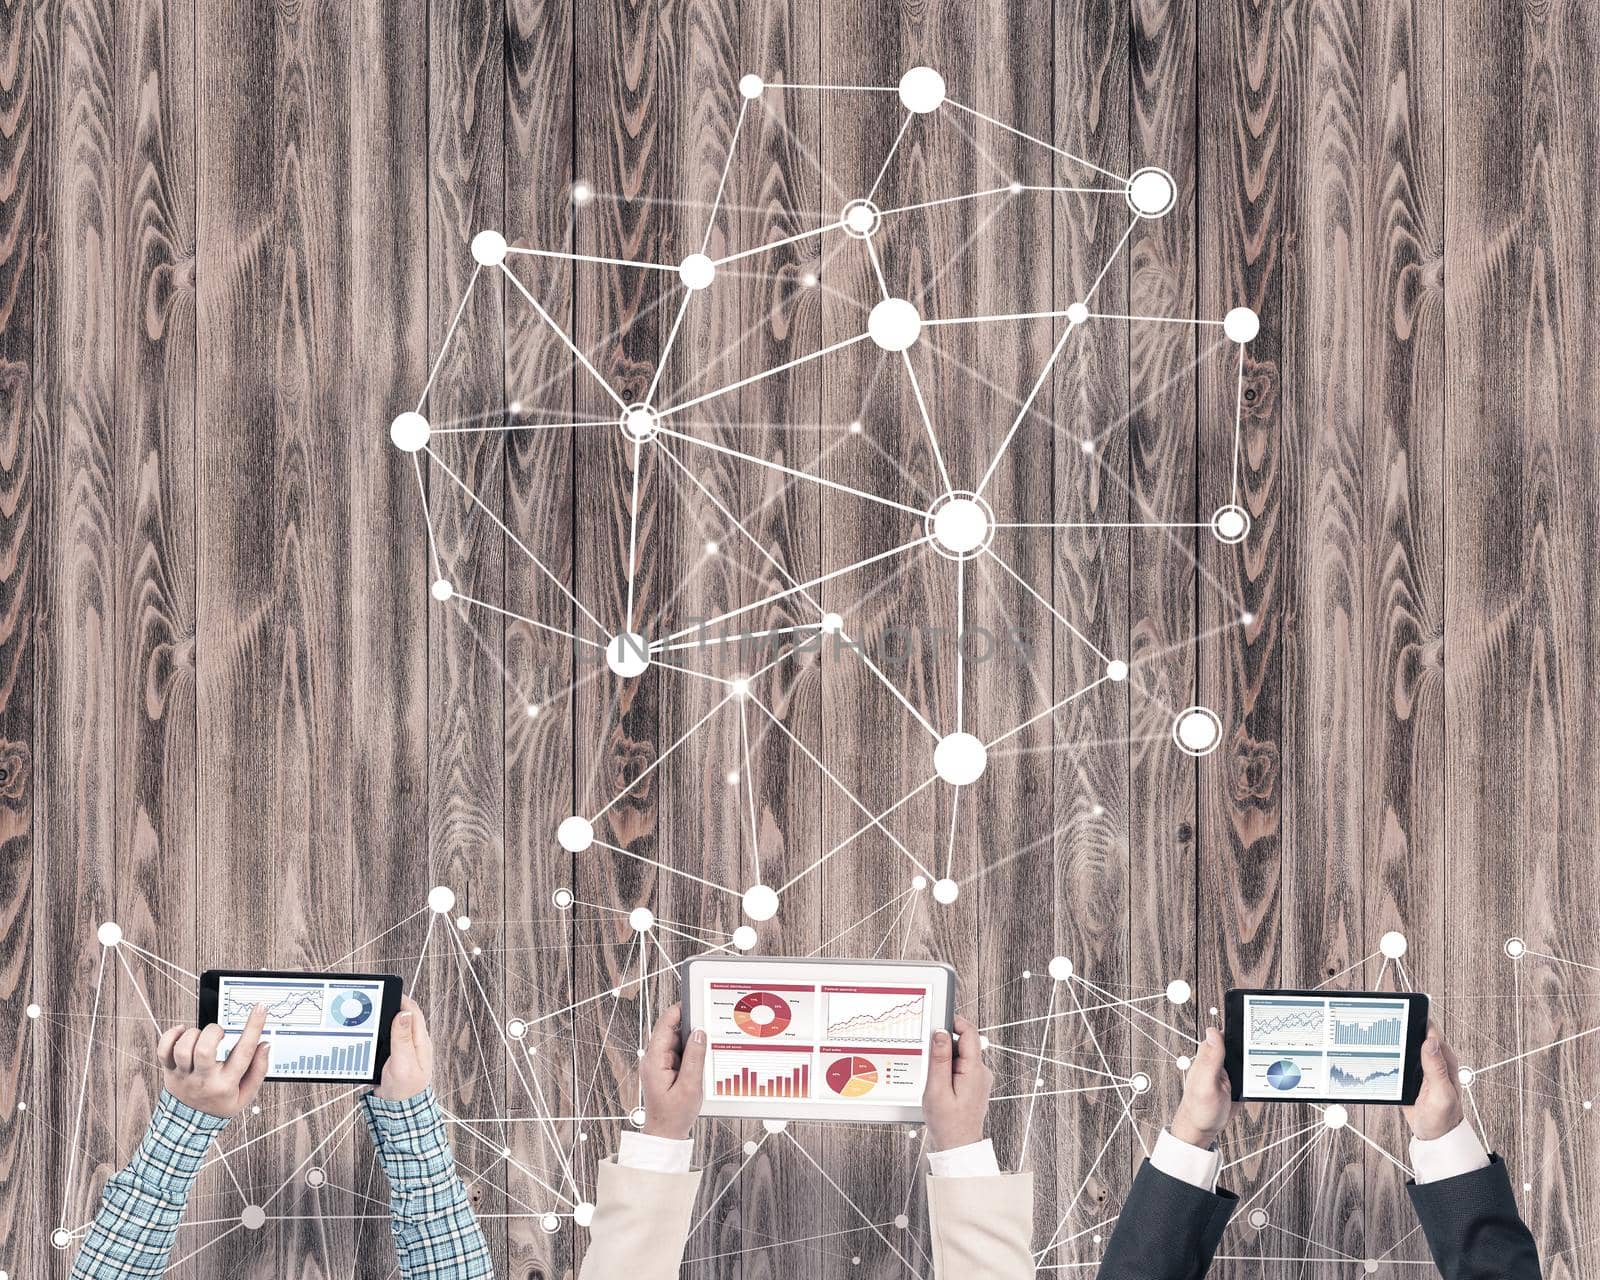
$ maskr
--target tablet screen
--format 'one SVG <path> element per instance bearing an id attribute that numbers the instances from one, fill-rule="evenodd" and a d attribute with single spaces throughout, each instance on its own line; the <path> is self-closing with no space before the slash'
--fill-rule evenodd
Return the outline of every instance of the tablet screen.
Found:
<path id="1" fill-rule="evenodd" d="M 225 1056 L 238 1039 L 254 1003 L 266 1006 L 268 1016 L 262 1037 L 272 1045 L 268 1078 L 370 1080 L 376 1060 L 384 997 L 384 982 L 333 975 L 304 978 L 224 974 L 217 979 L 218 994 L 216 1020 L 225 1032 L 218 1056 Z"/>
<path id="2" fill-rule="evenodd" d="M 1246 994 L 1243 998 L 1245 1024 L 1242 1097 L 1252 1099 L 1291 1100 L 1298 1097 L 1357 1102 L 1399 1102 L 1405 1085 L 1405 1055 L 1411 1004 L 1405 999 L 1277 994 L 1267 995 Z"/>
<path id="3" fill-rule="evenodd" d="M 934 1025 L 943 1025 L 947 986 L 945 971 L 936 967 L 807 965 L 802 962 L 744 965 L 729 962 L 695 965 L 693 1004 L 709 1039 L 705 1085 L 708 1103 L 784 1102 L 772 1114 L 801 1114 L 821 1104 L 834 1116 L 849 1108 L 882 1115 L 880 1108 L 919 1107 L 926 1079 L 929 1044 Z"/>

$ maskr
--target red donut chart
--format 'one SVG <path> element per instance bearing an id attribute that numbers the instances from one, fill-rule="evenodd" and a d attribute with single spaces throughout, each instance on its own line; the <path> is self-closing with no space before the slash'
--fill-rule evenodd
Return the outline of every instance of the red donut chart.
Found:
<path id="1" fill-rule="evenodd" d="M 787 1002 L 772 992 L 754 991 L 746 994 L 734 1004 L 733 1019 L 742 1032 L 755 1038 L 769 1038 L 782 1034 L 790 1025 L 792 1012 Z"/>

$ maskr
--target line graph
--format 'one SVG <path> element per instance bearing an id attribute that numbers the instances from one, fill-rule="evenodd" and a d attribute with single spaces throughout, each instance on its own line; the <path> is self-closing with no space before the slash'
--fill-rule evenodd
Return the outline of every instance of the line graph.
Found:
<path id="1" fill-rule="evenodd" d="M 902 999 L 889 998 L 894 1003 L 886 1003 L 882 995 L 867 998 L 845 993 L 833 993 L 829 995 L 827 1037 L 832 1042 L 899 1043 L 920 1040 L 926 999 L 921 993 Z"/>
<path id="2" fill-rule="evenodd" d="M 225 990 L 221 998 L 221 1012 L 224 1025 L 236 1025 L 246 1021 L 254 1003 L 266 1006 L 269 1023 L 280 1025 L 321 1026 L 323 1019 L 324 992 L 321 987 L 253 985 L 247 988 L 234 988 L 244 994 Z"/>

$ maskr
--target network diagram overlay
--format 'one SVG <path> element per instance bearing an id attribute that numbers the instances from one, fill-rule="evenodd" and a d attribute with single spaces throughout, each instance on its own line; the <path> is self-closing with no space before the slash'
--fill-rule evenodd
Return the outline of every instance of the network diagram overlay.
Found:
<path id="1" fill-rule="evenodd" d="M 631 860 L 730 900 L 732 927 L 585 900 L 570 886 L 554 890 L 548 908 L 584 928 L 628 934 L 622 978 L 544 1012 L 504 921 L 474 919 L 448 883 L 327 968 L 400 971 L 425 1005 L 438 981 L 485 1016 L 469 1024 L 474 1051 L 504 1053 L 509 1091 L 484 1115 L 447 1114 L 464 1179 L 502 1187 L 506 1213 L 551 1234 L 589 1229 L 595 1206 L 579 1148 L 644 1124 L 642 1092 L 621 1112 L 595 1106 L 602 1063 L 618 1045 L 639 1052 L 685 958 L 702 952 L 759 953 L 790 892 L 858 842 L 877 842 L 883 899 L 838 905 L 836 930 L 812 954 L 906 957 L 918 922 L 961 898 L 955 855 L 960 798 L 1024 731 L 1073 705 L 1125 687 L 1159 708 L 1168 727 L 1161 748 L 1203 759 L 1223 741 L 1222 719 L 1206 705 L 1168 706 L 1125 655 L 1100 646 L 1012 562 L 1016 540 L 1123 529 L 1171 540 L 1209 539 L 1242 552 L 1253 530 L 1239 487 L 1248 354 L 1260 320 L 1244 305 L 1212 318 L 1133 314 L 1099 307 L 1100 289 L 1142 223 L 1165 219 L 1181 198 L 1171 174 L 1151 164 L 1124 176 L 948 97 L 939 72 L 918 66 L 890 86 L 768 84 L 753 73 L 738 81 L 739 113 L 698 247 L 676 262 L 631 261 L 511 242 L 493 228 L 472 239 L 473 272 L 415 404 L 389 424 L 389 446 L 409 457 L 426 520 L 432 601 L 465 617 L 510 618 L 593 656 L 592 672 L 527 704 L 532 715 L 598 676 L 710 683 L 711 706 L 611 793 L 553 824 L 550 853 Z M 1231 440 L 1231 475 L 1198 521 L 1139 507 L 1124 522 L 1034 522 L 995 503 L 993 482 L 1005 458 L 1051 424 L 1036 405 L 1062 355 L 1106 325 L 1187 325 L 1198 332 L 1195 361 L 1220 350 L 1235 386 L 1233 419 L 1199 426 Z M 1181 1078 L 1197 1045 L 1194 986 L 1180 974 L 1147 991 L 1103 981 L 1067 956 L 1020 956 L 1006 987 L 1027 989 L 1036 1013 L 980 1027 L 998 1081 L 992 1106 L 1020 1114 L 1021 1149 L 1001 1155 L 1014 1168 L 1031 1166 L 1030 1140 L 1056 1112 L 1110 1100 L 1103 1145 L 1069 1155 L 1071 1193 L 1035 1229 L 1040 1270 L 1092 1272 L 1117 1213 L 1087 1193 L 1120 1138 L 1147 1150 L 1167 1116 L 1149 1105 L 1160 1072 Z M 931 1276 L 927 1239 L 917 1229 L 922 1131 L 904 1130 L 908 1156 L 895 1186 L 866 1188 L 827 1159 L 819 1126 L 770 1120 L 745 1139 L 733 1177 L 706 1185 L 690 1234 L 690 1261 L 773 1250 L 781 1274 L 801 1274 L 819 1253 L 858 1265 L 869 1252 Z M 933 206 L 1062 196 L 1102 199 L 1126 226 L 1083 294 L 1059 311 L 930 315 L 891 290 L 884 267 L 897 217 Z M 966 644 L 953 643 L 953 700 L 927 705 L 853 633 L 852 609 L 819 600 L 865 598 L 918 557 L 955 581 L 948 635 L 965 638 L 981 575 L 1012 584 L 1041 609 L 1056 640 L 1082 649 L 1091 678 L 980 734 L 970 713 Z M 905 378 L 935 492 L 926 504 L 906 500 L 915 485 L 877 493 L 696 434 L 694 409 L 849 348 L 870 344 Z M 580 596 L 556 568 L 515 533 L 437 449 L 442 433 L 522 431 L 620 432 L 630 460 L 625 604 L 619 612 Z M 386 1237 L 381 1193 L 336 1185 L 328 1168 L 359 1126 L 358 1088 L 269 1088 L 215 1148 L 173 1258 L 183 1264 L 237 1234 L 289 1230 L 321 1214 L 358 1223 L 357 1250 Z M 874 94 L 899 102 L 899 125 L 870 184 L 800 234 L 712 255 L 713 232 L 750 122 L 778 92 L 844 102 Z M 865 324 L 816 350 L 692 394 L 671 394 L 663 374 L 690 310 L 771 250 L 805 240 L 864 259 L 876 292 L 860 302 Z M 1341 1223 L 1300 1217 L 1284 1194 L 1299 1170 L 1330 1171 L 1364 1144 L 1400 1179 L 1405 1155 L 1376 1143 L 1343 1105 L 1283 1107 L 1246 1142 L 1224 1138 L 1224 1180 L 1249 1179 L 1220 1256 L 1263 1266 L 1316 1263 L 1325 1273 L 1414 1274 L 1428 1263 L 1419 1234 L 1405 1229 L 1353 1251 Z M 922 779 L 888 804 L 868 804 L 789 726 L 766 681 L 787 662 L 829 639 L 903 710 L 926 749 Z M 508 285 L 508 323 L 547 329 L 568 353 L 582 401 L 605 409 L 570 421 L 520 403 L 504 414 L 431 421 L 428 402 L 475 290 L 496 273 Z M 641 475 L 653 466 L 701 497 L 769 572 L 744 601 L 711 619 L 644 618 L 633 584 L 652 547 L 639 502 Z M 518 274 L 520 262 L 542 258 L 664 274 L 677 306 L 646 395 L 625 398 Z M 112 920 L 99 926 L 100 957 L 86 1026 L 38 1001 L 26 1010 L 70 1068 L 50 1071 L 52 1087 L 76 1089 L 71 1155 L 49 1244 L 67 1257 L 89 1227 L 70 1215 L 90 1179 L 88 1064 L 107 1048 L 109 1008 L 117 983 L 135 993 L 154 1040 L 161 1026 L 143 990 L 170 985 L 179 1003 L 194 994 L 198 976 L 162 955 L 160 938 L 135 938 Z M 1024 321 L 1054 327 L 1048 359 L 1006 397 L 1011 419 L 996 425 L 977 474 L 957 474 L 911 353 L 944 326 L 1011 326 Z M 694 458 L 705 451 L 753 474 L 777 473 L 783 491 L 814 485 L 889 513 L 905 533 L 893 546 L 802 580 L 700 476 Z M 750 862 L 740 880 L 718 880 L 700 858 L 648 856 L 611 831 L 607 817 L 673 756 L 717 752 L 733 741 L 733 759 L 713 759 L 750 829 Z M 1002 138 L 1077 174 L 1068 185 L 1008 181 L 897 207 L 880 196 L 905 139 L 940 112 L 979 140 Z M 762 865 L 752 754 L 776 734 L 859 816 L 844 839 L 793 865 Z M 783 1241 L 750 1233 L 735 1246 L 707 1226 L 761 1152 L 787 1153 L 844 1216 L 845 1229 Z M 435 533 L 441 502 L 474 508 L 571 610 L 535 618 L 465 592 Z M 1472 1005 L 1451 1013 L 1474 1121 L 1495 1150 L 1476 1099 L 1484 1087 L 1538 1092 L 1592 1110 L 1540 1064 L 1541 1056 L 1600 1030 L 1592 1026 L 1547 1044 L 1500 1043 L 1474 1026 Z M 1411 989 L 1407 939 L 1391 931 L 1349 969 L 1310 986 Z M 284 1168 L 242 1181 L 236 1171 L 266 1140 L 319 1115 L 326 1135 Z M 1504 945 L 1511 1000 L 1531 999 L 1521 968 L 1594 969 L 1510 938 Z M 949 829 L 913 832 L 893 819 L 932 788 L 950 789 Z M 558 1113 L 551 1065 L 576 1052 L 580 1085 L 571 1114 Z M 760 663 L 731 674 L 696 660 L 762 640 Z M 1201 588 L 1219 593 L 1231 627 L 1254 620 L 1186 551 Z M 805 619 L 775 631 L 758 625 L 760 611 L 782 601 Z M 534 1133 L 536 1158 L 507 1138 L 513 1127 Z M 570 194 L 577 207 L 599 197 L 581 182 Z M 1080 442 L 1092 459 L 1105 441 L 1099 433 Z M 995 992 L 964 992 L 964 1010 Z M 1133 1054 L 1111 1050 L 1113 1035 L 1130 1041 Z"/>

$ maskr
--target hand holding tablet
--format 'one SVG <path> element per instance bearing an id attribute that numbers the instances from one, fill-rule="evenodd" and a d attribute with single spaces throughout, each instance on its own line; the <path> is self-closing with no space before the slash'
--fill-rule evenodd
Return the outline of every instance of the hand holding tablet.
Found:
<path id="1" fill-rule="evenodd" d="M 272 1048 L 266 1079 L 378 1085 L 389 1053 L 391 1027 L 401 1006 L 401 978 L 391 975 L 281 971 L 209 970 L 201 975 L 199 994 L 199 1025 L 221 1028 L 212 1052 L 223 1057 L 239 1042 L 252 1008 L 259 1005 L 267 1011 L 260 1038 Z"/>

